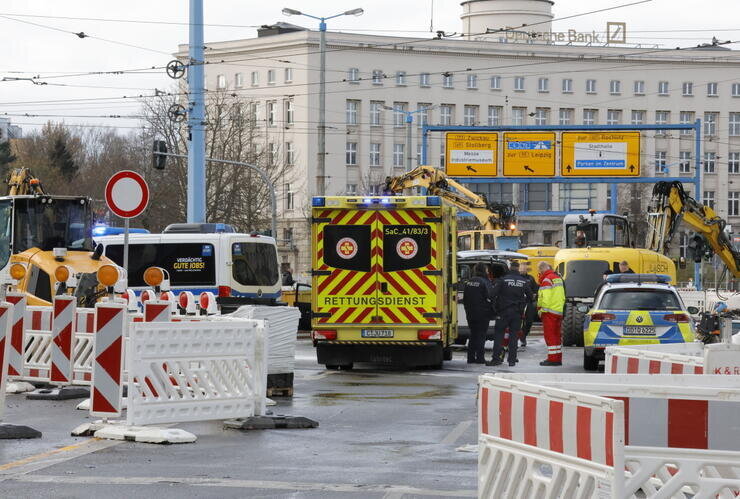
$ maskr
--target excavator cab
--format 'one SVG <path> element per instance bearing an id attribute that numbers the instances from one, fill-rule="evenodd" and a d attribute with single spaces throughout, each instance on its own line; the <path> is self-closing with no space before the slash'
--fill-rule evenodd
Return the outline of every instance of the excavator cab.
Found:
<path id="1" fill-rule="evenodd" d="M 564 217 L 563 226 L 565 241 L 564 248 L 601 247 L 629 247 L 631 242 L 628 223 L 625 217 L 613 214 L 597 213 L 592 209 L 588 214 L 569 214 Z"/>

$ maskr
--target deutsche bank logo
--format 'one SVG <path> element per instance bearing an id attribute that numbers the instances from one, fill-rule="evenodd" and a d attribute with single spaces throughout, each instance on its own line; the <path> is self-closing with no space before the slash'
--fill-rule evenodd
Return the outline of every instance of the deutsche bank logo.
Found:
<path id="1" fill-rule="evenodd" d="M 552 149 L 552 141 L 508 141 L 508 150 L 548 150 Z"/>

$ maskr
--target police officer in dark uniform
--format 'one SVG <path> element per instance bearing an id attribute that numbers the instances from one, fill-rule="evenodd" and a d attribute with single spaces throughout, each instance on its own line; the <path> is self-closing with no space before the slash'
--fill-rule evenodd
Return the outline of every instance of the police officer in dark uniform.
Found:
<path id="1" fill-rule="evenodd" d="M 485 364 L 491 366 L 500 365 L 503 361 L 502 355 L 504 346 L 504 339 L 507 332 L 511 341 L 508 351 L 508 360 L 509 366 L 515 366 L 517 359 L 517 335 L 521 327 L 523 314 L 527 303 L 532 300 L 532 293 L 529 281 L 519 273 L 519 262 L 511 262 L 509 271 L 497 281 L 494 291 L 494 307 L 498 312 L 494 333 L 494 347 L 492 360 Z"/>
<path id="2" fill-rule="evenodd" d="M 524 314 L 522 327 L 521 348 L 527 347 L 527 337 L 531 329 L 533 323 L 537 318 L 537 306 L 536 302 L 537 292 L 539 287 L 534 277 L 528 273 L 529 266 L 529 262 L 525 261 L 520 262 L 520 273 L 529 283 L 532 299 L 527 302 Z"/>
<path id="3" fill-rule="evenodd" d="M 470 337 L 467 350 L 468 354 L 467 363 L 485 364 L 484 348 L 490 320 L 493 314 L 492 306 L 493 286 L 489 278 L 486 263 L 476 263 L 473 268 L 474 276 L 465 283 L 463 297 L 463 302 L 470 332 Z"/>

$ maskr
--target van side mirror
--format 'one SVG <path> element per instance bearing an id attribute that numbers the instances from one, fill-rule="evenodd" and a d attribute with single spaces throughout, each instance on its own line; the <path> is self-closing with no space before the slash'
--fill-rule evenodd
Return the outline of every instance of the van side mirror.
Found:
<path id="1" fill-rule="evenodd" d="M 690 315 L 694 315 L 699 314 L 700 311 L 698 307 L 693 306 L 689 306 L 688 308 L 687 306 L 687 311 Z"/>

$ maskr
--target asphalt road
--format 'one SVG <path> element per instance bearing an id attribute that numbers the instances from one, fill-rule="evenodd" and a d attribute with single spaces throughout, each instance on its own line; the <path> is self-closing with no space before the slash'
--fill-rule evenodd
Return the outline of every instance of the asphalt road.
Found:
<path id="1" fill-rule="evenodd" d="M 34 498 L 103 497 L 107 499 L 136 497 L 179 498 L 187 497 L 324 498 L 362 498 L 475 497 L 477 454 L 464 447 L 476 444 L 476 376 L 494 370 L 505 372 L 581 372 L 581 349 L 565 348 L 565 366 L 545 369 L 537 364 L 546 356 L 542 337 L 532 337 L 516 369 L 466 365 L 464 351 L 458 350 L 442 371 L 399 371 L 371 365 L 359 365 L 352 371 L 326 371 L 316 364 L 314 351 L 308 340 L 298 340 L 295 397 L 276 399 L 278 406 L 270 408 L 277 414 L 305 416 L 321 423 L 317 429 L 248 431 L 224 430 L 218 422 L 176 425 L 199 436 L 196 443 L 165 446 L 70 437 L 70 430 L 89 419 L 87 413 L 75 410 L 76 401 L 55 402 L 29 401 L 20 395 L 8 395 L 4 423 L 28 424 L 44 433 L 42 439 L 23 441 L 0 441 L 0 497 Z"/>

